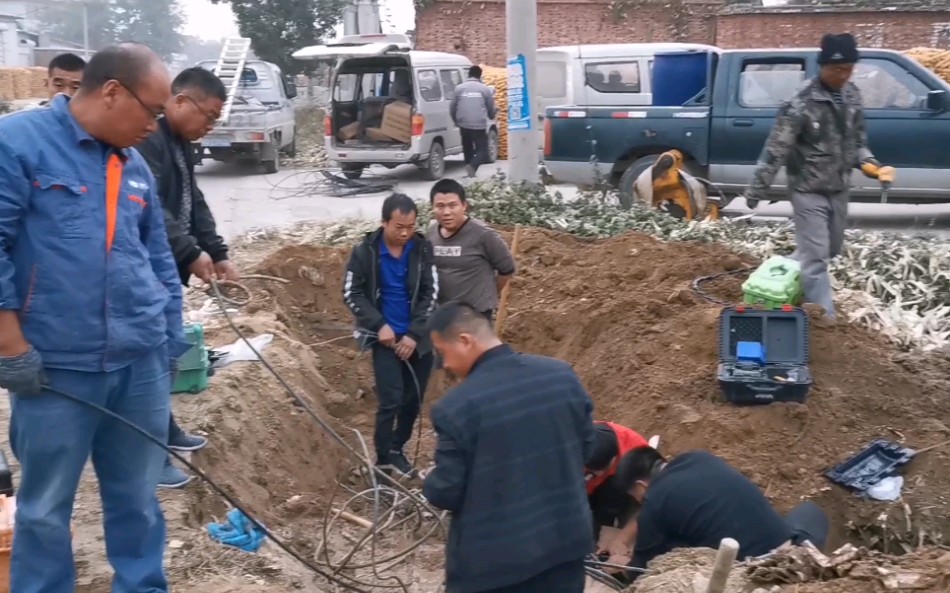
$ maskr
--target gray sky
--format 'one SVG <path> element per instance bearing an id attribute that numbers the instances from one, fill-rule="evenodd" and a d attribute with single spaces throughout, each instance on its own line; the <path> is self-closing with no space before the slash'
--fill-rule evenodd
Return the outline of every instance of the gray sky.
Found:
<path id="1" fill-rule="evenodd" d="M 208 0 L 182 0 L 181 3 L 185 10 L 187 19 L 184 29 L 185 34 L 197 36 L 204 39 L 215 40 L 225 37 L 237 36 L 238 32 L 230 6 L 226 4 L 213 4 Z M 384 21 L 389 13 L 389 23 L 384 22 L 383 30 L 387 33 L 402 33 L 414 27 L 414 13 L 412 0 L 382 0 L 383 14 Z"/>

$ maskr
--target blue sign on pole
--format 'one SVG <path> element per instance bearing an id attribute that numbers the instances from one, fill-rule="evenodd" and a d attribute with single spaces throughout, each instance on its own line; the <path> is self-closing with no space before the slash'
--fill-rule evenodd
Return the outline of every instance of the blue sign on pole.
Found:
<path id="1" fill-rule="evenodd" d="M 508 130 L 532 130 L 530 99 L 529 99 L 526 60 L 524 54 L 518 54 L 517 56 L 509 58 L 507 62 L 507 69 Z"/>

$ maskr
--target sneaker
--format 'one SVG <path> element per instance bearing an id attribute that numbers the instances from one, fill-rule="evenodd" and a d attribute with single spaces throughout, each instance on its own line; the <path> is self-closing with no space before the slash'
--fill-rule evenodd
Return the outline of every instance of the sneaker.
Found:
<path id="1" fill-rule="evenodd" d="M 208 438 L 182 432 L 170 436 L 168 446 L 169 448 L 177 451 L 188 452 L 200 450 L 208 444 Z"/>
<path id="2" fill-rule="evenodd" d="M 167 461 L 162 473 L 158 486 L 159 488 L 174 489 L 179 489 L 184 487 L 194 479 L 194 476 L 189 475 L 179 468 L 173 465 L 170 461 Z"/>
<path id="3" fill-rule="evenodd" d="M 404 477 L 410 478 L 415 476 L 416 470 L 402 451 L 392 451 L 389 457 L 390 464 L 397 473 Z"/>
<path id="4" fill-rule="evenodd" d="M 466 169 L 467 178 L 468 177 L 473 179 L 476 175 L 476 170 L 470 165 L 466 165 L 465 169 Z"/>

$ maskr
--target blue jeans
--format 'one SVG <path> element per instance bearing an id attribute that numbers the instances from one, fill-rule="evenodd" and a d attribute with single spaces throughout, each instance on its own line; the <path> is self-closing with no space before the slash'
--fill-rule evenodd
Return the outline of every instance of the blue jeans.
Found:
<path id="1" fill-rule="evenodd" d="M 71 513 L 82 470 L 90 455 L 99 481 L 104 520 L 106 553 L 115 574 L 111 593 L 166 593 L 168 589 L 163 569 L 166 524 L 155 492 L 167 453 L 125 425 L 94 410 L 48 392 L 33 396 L 11 395 L 10 445 L 21 466 L 21 484 L 18 492 L 11 569 L 11 591 L 18 593 L 74 593 L 75 573 L 70 530 Z M 167 349 L 162 346 L 124 368 L 113 372 L 83 372 L 46 368 L 49 386 L 116 412 L 162 441 L 167 443 L 170 409 L 170 383 Z"/>

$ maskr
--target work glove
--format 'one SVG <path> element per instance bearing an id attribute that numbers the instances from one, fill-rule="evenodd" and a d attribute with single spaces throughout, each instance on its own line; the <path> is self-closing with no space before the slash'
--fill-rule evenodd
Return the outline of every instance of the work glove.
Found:
<path id="1" fill-rule="evenodd" d="M 881 184 L 886 185 L 892 184 L 896 177 L 896 168 L 888 166 L 883 166 L 878 169 L 877 178 Z"/>
<path id="2" fill-rule="evenodd" d="M 29 350 L 21 355 L 9 357 L 0 357 L 0 386 L 17 395 L 37 395 L 42 391 L 43 385 L 47 382 L 40 354 L 32 346 L 31 345 Z"/>

